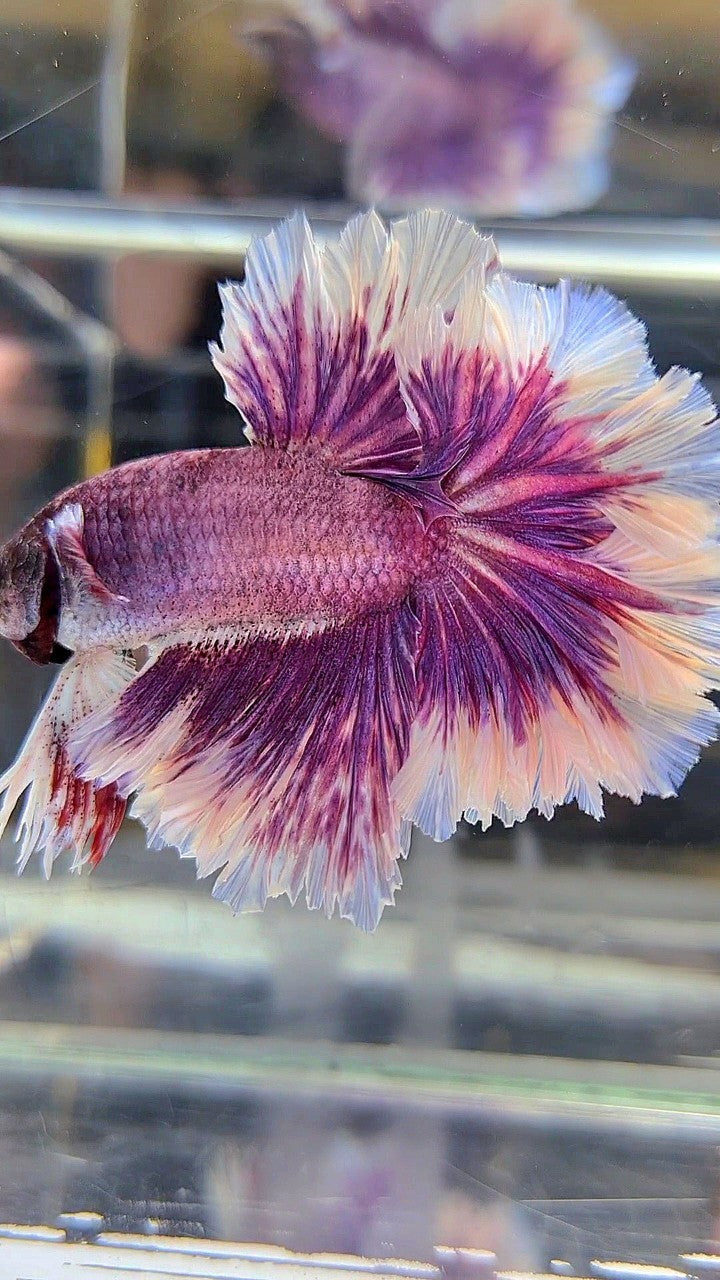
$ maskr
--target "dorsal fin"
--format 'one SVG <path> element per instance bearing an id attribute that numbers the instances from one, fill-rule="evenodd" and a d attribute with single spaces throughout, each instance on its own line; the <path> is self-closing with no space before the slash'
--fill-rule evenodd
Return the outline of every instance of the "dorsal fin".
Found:
<path id="1" fill-rule="evenodd" d="M 453 312 L 468 276 L 479 282 L 496 264 L 495 244 L 450 214 L 424 210 L 392 224 L 388 233 L 374 212 L 354 218 L 337 241 L 321 251 L 304 216 L 299 214 L 253 245 L 247 255 L 245 284 L 226 284 L 222 290 L 224 320 L 220 345 L 211 348 L 215 364 L 225 381 L 226 396 L 243 414 L 249 439 L 264 448 L 320 447 L 337 470 L 395 485 L 427 518 L 448 506 L 440 487 L 439 459 L 408 412 L 400 383 L 396 355 L 401 335 L 421 307 Z"/>

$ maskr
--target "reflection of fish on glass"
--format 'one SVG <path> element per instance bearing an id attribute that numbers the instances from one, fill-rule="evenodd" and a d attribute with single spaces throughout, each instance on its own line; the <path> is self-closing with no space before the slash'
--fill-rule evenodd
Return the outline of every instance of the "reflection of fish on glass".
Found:
<path id="1" fill-rule="evenodd" d="M 486 827 L 495 815 L 507 824 L 572 800 L 595 817 L 602 814 L 602 788 L 633 798 L 674 793 L 720 719 L 705 693 L 718 683 L 718 429 L 712 402 L 694 377 L 676 368 L 658 379 L 639 322 L 603 289 L 522 285 L 500 269 L 494 244 L 451 215 L 424 212 L 395 223 L 389 235 L 375 214 L 358 217 L 322 252 L 300 214 L 251 248 L 244 284 L 224 288 L 224 328 L 213 358 L 246 424 L 252 448 L 186 451 L 131 463 L 84 482 L 52 501 L 0 555 L 0 632 L 35 661 L 65 664 L 16 764 L 4 775 L 2 825 L 26 788 L 20 863 L 39 851 L 47 872 L 63 849 L 94 864 L 106 853 L 131 795 L 152 844 L 173 844 L 205 874 L 219 872 L 213 892 L 236 909 L 258 909 L 281 893 L 373 928 L 398 887 L 412 822 L 437 840 L 450 836 L 462 814 Z"/>
<path id="2" fill-rule="evenodd" d="M 300 8 L 289 0 L 285 7 L 267 6 L 246 26 L 245 39 L 269 53 L 283 91 L 315 125 L 346 144 L 346 183 L 352 196 L 391 211 L 434 203 L 482 215 L 545 215 L 590 205 L 605 191 L 608 179 L 608 154 L 613 113 L 625 102 L 632 80 L 632 68 L 613 49 L 599 28 L 566 0 L 317 0 Z"/>

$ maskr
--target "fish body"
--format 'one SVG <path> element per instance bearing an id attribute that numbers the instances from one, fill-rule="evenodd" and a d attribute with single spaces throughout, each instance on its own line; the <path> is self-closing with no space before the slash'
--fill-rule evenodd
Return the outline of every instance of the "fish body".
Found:
<path id="1" fill-rule="evenodd" d="M 61 663 L 60 673 L 16 761 L 0 779 L 2 830 L 22 792 L 19 865 L 37 853 L 46 872 L 67 851 L 75 868 L 104 858 L 130 802 L 152 845 L 174 844 L 234 910 L 260 909 L 281 893 L 373 929 L 399 886 L 413 823 L 438 841 L 451 836 L 459 820 L 512 823 L 570 802 L 600 819 L 604 790 L 630 797 L 674 794 L 720 720 L 707 694 L 720 684 L 720 432 L 713 403 L 696 378 L 679 368 L 657 376 L 640 323 L 605 290 L 524 285 L 502 271 L 494 244 L 454 216 L 425 210 L 391 225 L 389 233 L 374 214 L 357 217 L 322 251 L 298 215 L 249 250 L 244 284 L 223 286 L 224 322 L 213 360 L 245 425 L 250 448 L 192 451 L 136 461 L 79 484 L 53 501 L 0 551 L 0 632 L 34 661 Z"/>
<path id="2" fill-rule="evenodd" d="M 387 488 L 337 473 L 313 449 L 292 453 L 233 448 L 184 451 L 128 463 L 74 486 L 41 511 L 6 554 L 26 563 L 28 543 L 52 545 L 60 576 L 61 606 L 54 641 L 76 654 L 104 645 L 131 650 L 168 635 L 202 628 L 243 627 L 260 632 L 301 625 L 330 626 L 399 602 L 417 577 L 431 573 L 441 531 L 425 531 L 407 503 Z M 69 529 L 57 518 L 69 511 Z"/>

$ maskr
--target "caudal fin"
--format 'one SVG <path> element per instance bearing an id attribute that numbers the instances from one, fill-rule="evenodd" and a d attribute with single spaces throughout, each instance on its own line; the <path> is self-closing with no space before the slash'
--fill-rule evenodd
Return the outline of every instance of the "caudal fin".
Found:
<path id="1" fill-rule="evenodd" d="M 649 360 L 643 328 L 622 305 L 602 290 L 524 286 L 498 271 L 480 293 L 470 281 L 451 316 L 436 307 L 419 311 L 399 350 L 404 392 L 411 418 L 429 446 L 444 442 L 451 458 L 441 488 L 458 513 L 445 524 L 448 547 L 446 572 L 418 588 L 419 639 L 418 702 L 407 758 L 393 786 L 399 811 L 439 840 L 449 836 L 462 814 L 487 826 L 495 815 L 508 825 L 534 809 L 550 817 L 556 806 L 571 800 L 596 817 L 602 815 L 602 788 L 639 800 L 643 793 L 672 795 L 717 729 L 719 715 L 705 695 L 720 680 L 720 639 L 717 495 L 720 489 L 720 433 L 711 400 L 690 375 L 677 369 L 658 379 Z"/>

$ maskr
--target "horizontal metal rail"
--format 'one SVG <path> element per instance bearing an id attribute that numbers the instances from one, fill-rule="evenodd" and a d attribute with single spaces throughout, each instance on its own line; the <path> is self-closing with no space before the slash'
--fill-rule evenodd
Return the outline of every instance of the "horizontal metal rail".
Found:
<path id="1" fill-rule="evenodd" d="M 134 199 L 109 202 L 93 195 L 0 188 L 0 244 L 16 252 L 98 257 L 139 253 L 188 258 L 230 268 L 242 260 L 253 237 L 266 231 L 299 202 L 244 201 L 237 203 L 168 204 Z M 720 299 L 720 221 L 614 218 L 593 216 L 540 223 L 505 223 L 488 228 L 497 236 L 505 266 L 521 275 L 548 281 L 567 275 L 607 284 L 623 292 L 640 293 L 658 297 Z M 304 204 L 320 239 L 334 235 L 353 210 L 345 206 L 310 205 Z"/>
<path id="2" fill-rule="evenodd" d="M 59 1081 L 72 1081 L 78 1089 L 109 1092 L 116 1096 L 162 1091 L 184 1097 L 271 1100 L 286 1098 L 305 1104 L 322 1098 L 322 1105 L 367 1111 L 370 1106 L 401 1114 L 419 1114 L 520 1127 L 525 1131 L 655 1135 L 664 1140 L 716 1147 L 720 1139 L 720 1094 L 718 1070 L 707 1067 L 662 1067 L 542 1058 L 511 1058 L 506 1055 L 455 1050 L 407 1051 L 398 1046 L 384 1047 L 284 1041 L 275 1038 L 165 1032 L 5 1022 L 0 1027 L 0 1096 L 30 1088 L 56 1088 Z"/>
<path id="3" fill-rule="evenodd" d="M 3 1277 L 22 1276 L 24 1280 L 112 1280 L 188 1280 L 192 1277 L 204 1280 L 333 1280 L 369 1280 L 442 1280 L 443 1274 L 437 1266 L 392 1260 L 370 1260 L 342 1255 L 299 1255 L 271 1245 L 237 1245 L 197 1240 L 130 1237 L 112 1234 L 78 1239 L 77 1233 L 40 1228 L 16 1228 L 0 1226 L 0 1272 Z M 484 1280 L 481 1270 L 477 1280 Z"/>

